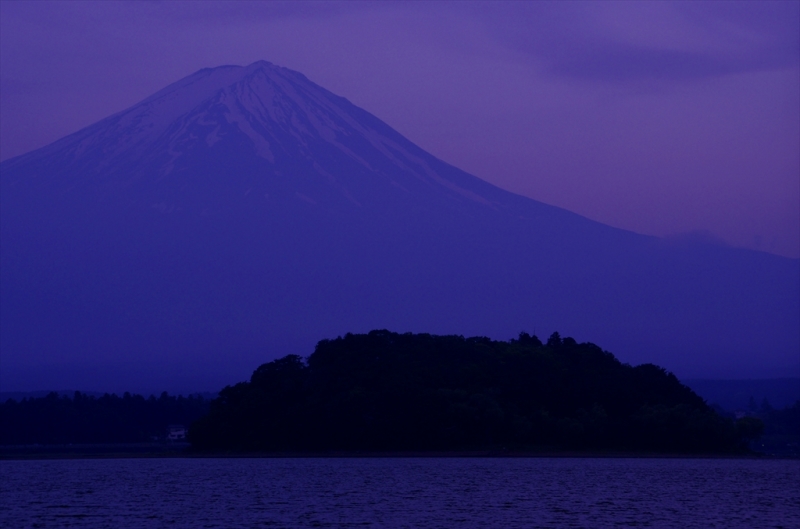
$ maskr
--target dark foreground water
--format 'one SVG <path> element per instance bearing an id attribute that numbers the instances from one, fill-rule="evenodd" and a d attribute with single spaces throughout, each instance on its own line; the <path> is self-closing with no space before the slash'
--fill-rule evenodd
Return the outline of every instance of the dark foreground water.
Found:
<path id="1" fill-rule="evenodd" d="M 800 527 L 800 461 L 702 459 L 482 458 L 311 458 L 307 459 L 103 459 L 0 461 L 0 527 L 216 528 L 311 527 L 387 527 L 432 528 L 469 527 L 524 528 L 547 527 L 670 527 L 691 528 Z"/>

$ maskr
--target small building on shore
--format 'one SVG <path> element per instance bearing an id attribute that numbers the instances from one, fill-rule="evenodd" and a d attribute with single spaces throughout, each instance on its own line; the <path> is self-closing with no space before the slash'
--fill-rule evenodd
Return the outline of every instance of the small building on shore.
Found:
<path id="1" fill-rule="evenodd" d="M 185 441 L 187 432 L 185 426 L 181 425 L 169 425 L 167 428 L 167 434 L 166 439 L 169 441 Z"/>

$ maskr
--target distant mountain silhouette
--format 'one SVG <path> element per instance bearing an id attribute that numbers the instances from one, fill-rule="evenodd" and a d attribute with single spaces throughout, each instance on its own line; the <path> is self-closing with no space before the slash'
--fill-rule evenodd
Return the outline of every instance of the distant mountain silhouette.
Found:
<path id="1" fill-rule="evenodd" d="M 45 147 L 0 163 L 0 350 L 2 391 L 73 387 L 85 389 L 184 390 L 213 389 L 246 376 L 253 365 L 292 353 L 305 354 L 320 338 L 379 328 L 446 334 L 485 335 L 506 340 L 523 330 L 545 334 L 557 329 L 581 339 L 602 343 L 625 362 L 655 362 L 682 375 L 751 377 L 796 375 L 800 369 L 800 277 L 798 260 L 752 251 L 644 236 L 606 226 L 567 211 L 501 190 L 428 154 L 375 117 L 290 70 L 262 61 L 250 65 L 204 69 L 171 85 L 138 104 Z"/>

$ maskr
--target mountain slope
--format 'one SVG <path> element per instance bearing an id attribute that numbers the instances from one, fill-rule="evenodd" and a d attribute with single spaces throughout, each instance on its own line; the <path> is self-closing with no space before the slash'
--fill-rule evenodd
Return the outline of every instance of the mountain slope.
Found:
<path id="1" fill-rule="evenodd" d="M 141 384 L 194 390 L 236 381 L 265 360 L 291 353 L 306 354 L 319 338 L 380 327 L 403 331 L 488 335 L 504 339 L 524 330 L 546 334 L 554 330 L 605 344 L 626 362 L 657 362 L 678 373 L 699 376 L 758 376 L 799 371 L 800 329 L 798 261 L 752 251 L 672 243 L 608 227 L 566 211 L 503 191 L 431 156 L 373 116 L 292 71 L 262 61 L 245 67 L 230 66 L 201 70 L 125 110 L 39 150 L 0 164 L 0 323 L 3 390 L 58 387 L 150 389 Z"/>

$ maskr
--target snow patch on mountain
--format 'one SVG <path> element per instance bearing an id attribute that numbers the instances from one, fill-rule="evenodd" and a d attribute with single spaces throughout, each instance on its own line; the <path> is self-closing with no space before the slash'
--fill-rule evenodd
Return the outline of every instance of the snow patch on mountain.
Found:
<path id="1" fill-rule="evenodd" d="M 80 165 L 83 172 L 103 173 L 113 169 L 127 181 L 132 181 L 150 171 L 156 179 L 170 178 L 183 156 L 198 149 L 217 149 L 231 135 L 241 135 L 251 144 L 253 153 L 273 166 L 277 178 L 295 178 L 296 173 L 278 173 L 278 158 L 282 156 L 292 160 L 308 160 L 323 182 L 334 189 L 350 203 L 360 205 L 357 190 L 347 188 L 352 184 L 351 169 L 344 169 L 337 161 L 322 162 L 317 152 L 321 144 L 332 146 L 364 169 L 363 173 L 380 180 L 406 195 L 421 188 L 413 182 L 422 182 L 434 192 L 443 192 L 450 197 L 496 207 L 490 200 L 439 173 L 423 151 L 401 137 L 390 137 L 375 128 L 375 124 L 349 103 L 313 83 L 300 73 L 262 61 L 246 66 L 226 66 L 201 70 L 167 87 L 129 108 L 31 154 L 53 156 L 68 164 Z M 24 163 L 24 156 L 7 164 Z"/>

